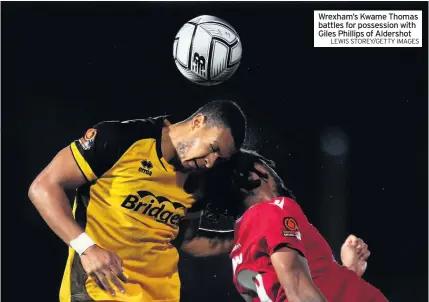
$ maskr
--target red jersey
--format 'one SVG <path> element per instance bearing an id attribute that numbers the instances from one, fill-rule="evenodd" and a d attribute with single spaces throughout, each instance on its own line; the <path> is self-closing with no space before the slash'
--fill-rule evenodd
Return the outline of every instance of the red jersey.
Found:
<path id="1" fill-rule="evenodd" d="M 369 301 L 378 302 L 387 301 L 380 291 L 361 278 L 354 272 L 336 263 L 329 245 L 314 226 L 310 224 L 299 205 L 294 201 L 285 197 L 279 197 L 269 201 L 260 203 L 248 209 L 235 225 L 234 246 L 230 256 L 233 264 L 233 281 L 238 291 L 247 302 L 269 302 L 288 301 L 270 259 L 270 255 L 280 248 L 286 246 L 296 250 L 306 257 L 311 273 L 313 281 L 329 302 L 365 302 Z"/>

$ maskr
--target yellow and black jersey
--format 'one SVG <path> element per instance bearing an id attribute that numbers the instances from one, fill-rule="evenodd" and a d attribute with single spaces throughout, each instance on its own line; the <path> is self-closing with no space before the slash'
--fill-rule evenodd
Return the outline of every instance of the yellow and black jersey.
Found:
<path id="1" fill-rule="evenodd" d="M 116 253 L 124 262 L 124 272 L 130 281 L 125 286 L 126 294 L 119 293 L 114 297 L 98 288 L 94 281 L 86 275 L 81 265 L 79 256 L 70 248 L 69 255 L 60 292 L 60 301 L 122 301 L 135 302 L 158 301 L 179 301 L 180 291 L 180 283 L 177 270 L 178 252 L 170 243 L 178 234 L 178 225 L 195 201 L 193 196 L 185 192 L 184 187 L 187 175 L 176 171 L 162 156 L 161 147 L 161 137 L 165 116 L 140 120 L 103 122 L 88 130 L 82 138 L 73 142 L 70 147 L 76 162 L 89 183 L 78 189 L 73 209 L 76 220 L 90 237 L 102 248 Z"/>

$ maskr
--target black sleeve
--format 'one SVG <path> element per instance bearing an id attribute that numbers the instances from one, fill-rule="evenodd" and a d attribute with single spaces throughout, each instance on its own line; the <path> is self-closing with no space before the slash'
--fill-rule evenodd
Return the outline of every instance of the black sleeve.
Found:
<path id="1" fill-rule="evenodd" d="M 154 118 L 140 119 L 125 121 L 104 121 L 87 130 L 84 136 L 78 140 L 74 141 L 71 146 L 72 151 L 76 161 L 81 169 L 86 178 L 90 181 L 100 177 L 110 169 L 134 143 L 141 139 L 149 138 L 160 139 L 162 128 L 165 117 L 160 116 Z"/>
<path id="2" fill-rule="evenodd" d="M 112 121 L 110 122 L 102 122 L 87 130 L 84 136 L 74 142 L 79 154 L 73 152 L 76 160 L 87 178 L 94 178 L 87 174 L 91 174 L 83 166 L 86 164 L 82 162 L 82 158 L 92 171 L 96 178 L 100 177 L 113 166 L 120 157 L 124 151 L 123 144 L 119 141 L 120 137 L 120 130 L 121 122 Z"/>

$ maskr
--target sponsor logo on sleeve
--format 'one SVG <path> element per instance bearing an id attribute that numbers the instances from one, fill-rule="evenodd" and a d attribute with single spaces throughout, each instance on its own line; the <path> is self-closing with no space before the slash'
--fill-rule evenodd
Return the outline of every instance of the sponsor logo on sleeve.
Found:
<path id="1" fill-rule="evenodd" d="M 79 142 L 83 150 L 88 150 L 92 147 L 93 147 L 96 135 L 97 135 L 97 130 L 93 128 L 89 128 L 91 129 L 88 129 L 83 137 L 79 139 Z"/>
<path id="2" fill-rule="evenodd" d="M 283 222 L 284 228 L 282 231 L 283 236 L 286 237 L 294 237 L 298 239 L 299 240 L 301 240 L 301 236 L 300 232 L 298 228 L 298 224 L 296 220 L 294 218 L 290 217 L 284 217 Z"/>

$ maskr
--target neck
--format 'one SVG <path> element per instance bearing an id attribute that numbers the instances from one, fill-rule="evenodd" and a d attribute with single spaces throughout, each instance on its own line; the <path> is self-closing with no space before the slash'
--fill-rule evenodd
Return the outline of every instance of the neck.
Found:
<path id="1" fill-rule="evenodd" d="M 166 161 L 170 164 L 174 165 L 174 164 L 178 159 L 178 155 L 176 149 L 176 147 L 180 141 L 181 137 L 182 130 L 181 130 L 184 125 L 180 122 L 181 123 L 170 124 L 167 120 L 166 127 L 165 126 L 162 131 L 161 146 L 162 155 Z"/>
<path id="2" fill-rule="evenodd" d="M 166 126 L 162 130 L 161 147 L 162 155 L 167 162 L 171 165 L 175 166 L 180 165 L 180 161 L 177 152 L 177 147 L 182 140 L 183 142 L 184 134 L 184 128 L 186 127 L 186 123 L 182 122 L 171 124 L 167 121 Z"/>
<path id="3" fill-rule="evenodd" d="M 245 199 L 244 204 L 246 209 L 250 208 L 250 207 L 259 203 L 264 202 L 275 198 L 279 195 L 274 192 L 261 192 L 254 195 L 250 196 Z"/>

